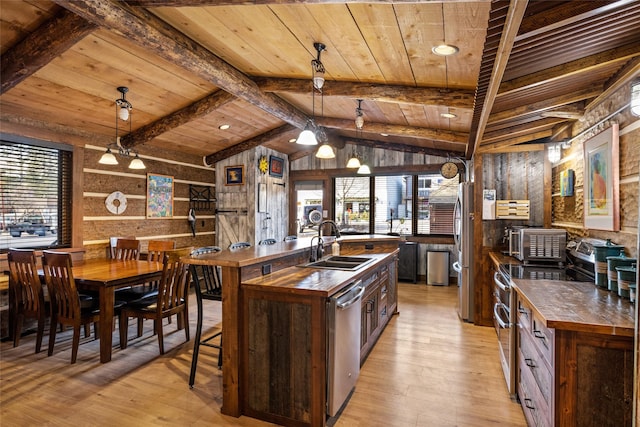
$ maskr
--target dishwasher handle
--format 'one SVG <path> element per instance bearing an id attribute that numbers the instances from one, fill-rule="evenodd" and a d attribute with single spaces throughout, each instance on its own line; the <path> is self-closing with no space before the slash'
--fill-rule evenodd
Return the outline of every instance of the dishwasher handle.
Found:
<path id="1" fill-rule="evenodd" d="M 351 285 L 347 291 L 343 292 L 341 296 L 337 298 L 336 304 L 338 308 L 343 309 L 347 308 L 355 303 L 360 300 L 365 291 L 365 287 L 362 285 L 362 281 L 358 279 L 358 281 Z M 349 298 L 353 292 L 357 288 L 355 295 Z"/>

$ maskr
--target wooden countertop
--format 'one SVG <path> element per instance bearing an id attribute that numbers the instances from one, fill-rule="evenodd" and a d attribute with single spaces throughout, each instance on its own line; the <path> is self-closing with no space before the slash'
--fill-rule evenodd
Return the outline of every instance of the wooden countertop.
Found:
<path id="1" fill-rule="evenodd" d="M 593 283 L 587 282 L 542 280 L 511 279 L 517 293 L 530 304 L 547 327 L 563 330 L 633 337 L 634 333 L 635 309 L 633 304 L 613 293 L 598 287 Z"/>
<path id="2" fill-rule="evenodd" d="M 224 250 L 218 253 L 205 254 L 194 257 L 186 257 L 185 261 L 191 264 L 214 264 L 219 266 L 234 267 L 242 267 L 281 258 L 285 256 L 309 250 L 311 245 L 311 238 L 303 238 L 288 242 L 278 242 L 272 245 L 257 245 L 233 251 L 228 250 Z M 338 239 L 338 242 L 383 241 L 395 240 L 400 241 L 400 238 L 396 236 L 378 235 L 355 235 L 343 236 Z M 324 241 L 325 247 L 330 246 L 334 239 L 329 238 L 332 236 L 326 236 Z"/>
<path id="3" fill-rule="evenodd" d="M 289 293 L 299 295 L 310 295 L 328 297 L 337 292 L 350 282 L 358 279 L 363 276 L 369 271 L 387 260 L 399 251 L 383 254 L 363 254 L 362 257 L 373 258 L 372 262 L 355 271 L 348 271 L 301 267 L 291 267 L 260 277 L 243 281 L 241 287 L 263 289 L 267 287 L 269 291 Z"/>

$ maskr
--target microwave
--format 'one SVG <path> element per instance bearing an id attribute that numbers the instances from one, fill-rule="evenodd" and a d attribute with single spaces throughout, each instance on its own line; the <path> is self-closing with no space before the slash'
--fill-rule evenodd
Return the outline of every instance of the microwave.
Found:
<path id="1" fill-rule="evenodd" d="M 508 255 L 512 256 L 525 263 L 538 262 L 555 262 L 560 264 L 564 264 L 566 260 L 566 231 L 561 229 L 541 228 L 510 228 L 504 231 L 508 246 Z"/>

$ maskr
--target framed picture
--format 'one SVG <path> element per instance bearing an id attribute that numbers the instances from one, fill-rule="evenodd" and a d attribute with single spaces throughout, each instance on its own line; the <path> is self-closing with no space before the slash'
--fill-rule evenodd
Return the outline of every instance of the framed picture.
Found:
<path id="1" fill-rule="evenodd" d="M 562 197 L 570 196 L 574 196 L 574 184 L 575 174 L 573 169 L 567 169 L 560 172 L 560 192 Z"/>
<path id="2" fill-rule="evenodd" d="M 238 165 L 236 166 L 229 166 L 225 167 L 225 185 L 244 185 L 244 165 Z"/>
<path id="3" fill-rule="evenodd" d="M 584 142 L 584 228 L 614 231 L 619 231 L 619 143 L 618 124 L 614 124 L 609 128 Z"/>
<path id="4" fill-rule="evenodd" d="M 169 218 L 173 217 L 173 205 L 174 183 L 174 178 L 171 176 L 151 174 L 147 174 L 147 193 L 146 197 L 147 201 L 147 218 Z"/>
<path id="5" fill-rule="evenodd" d="M 269 174 L 270 176 L 279 177 L 283 177 L 284 164 L 284 160 L 283 159 L 276 156 L 271 155 L 270 157 L 269 164 Z"/>

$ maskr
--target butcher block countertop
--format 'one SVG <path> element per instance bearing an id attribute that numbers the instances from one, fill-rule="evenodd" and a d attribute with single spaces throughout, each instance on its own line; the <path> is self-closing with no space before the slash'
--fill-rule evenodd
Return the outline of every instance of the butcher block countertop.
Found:
<path id="1" fill-rule="evenodd" d="M 257 288 L 262 289 L 269 288 L 269 291 L 289 293 L 300 295 L 311 295 L 325 297 L 329 297 L 351 282 L 359 279 L 367 274 L 372 269 L 386 262 L 398 252 L 384 254 L 364 254 L 360 257 L 372 258 L 371 262 L 354 271 L 349 271 L 303 267 L 294 266 L 263 276 L 247 280 L 242 282 L 243 288 Z"/>
<path id="2" fill-rule="evenodd" d="M 621 298 L 616 294 L 600 288 L 589 282 L 511 279 L 517 294 L 530 304 L 547 327 L 563 330 L 632 337 L 634 336 L 634 326 L 635 312 L 634 305 L 629 300 Z"/>

